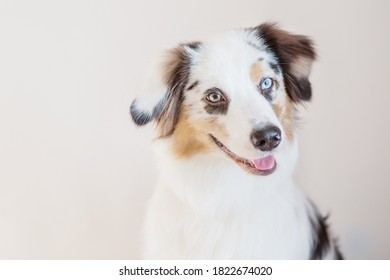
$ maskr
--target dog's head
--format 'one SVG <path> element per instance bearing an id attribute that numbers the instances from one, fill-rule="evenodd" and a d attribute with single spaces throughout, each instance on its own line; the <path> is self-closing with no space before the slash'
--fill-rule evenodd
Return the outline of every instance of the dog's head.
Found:
<path id="1" fill-rule="evenodd" d="M 311 41 L 305 36 L 294 35 L 281 30 L 272 24 L 264 24 L 254 28 L 234 30 L 206 43 L 197 42 L 182 44 L 168 52 L 148 91 L 134 100 L 131 106 L 131 116 L 137 125 L 144 125 L 152 121 L 156 121 L 159 138 L 169 138 L 172 142 L 172 151 L 178 158 L 189 158 L 200 153 L 217 153 L 236 162 L 241 167 L 253 175 L 267 175 L 273 172 L 277 165 L 274 155 L 295 138 L 295 105 L 311 99 L 311 86 L 308 79 L 312 62 L 315 58 L 315 52 Z"/>

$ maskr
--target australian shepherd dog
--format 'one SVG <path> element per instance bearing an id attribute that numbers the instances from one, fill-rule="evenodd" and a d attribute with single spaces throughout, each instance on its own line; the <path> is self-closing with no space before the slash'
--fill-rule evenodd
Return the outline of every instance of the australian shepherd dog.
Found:
<path id="1" fill-rule="evenodd" d="M 150 259 L 340 259 L 341 255 L 333 239 L 329 235 L 325 221 L 314 205 L 294 184 L 293 173 L 298 157 L 297 117 L 299 105 L 312 99 L 311 84 L 308 79 L 312 63 L 316 56 L 312 41 L 308 37 L 289 33 L 280 29 L 274 24 L 266 23 L 253 28 L 233 30 L 207 41 L 184 43 L 166 52 L 152 73 L 144 88 L 131 105 L 130 112 L 133 120 L 139 127 L 153 121 L 157 127 L 155 143 L 161 170 L 156 188 L 148 206 L 144 228 L 144 257 Z"/>

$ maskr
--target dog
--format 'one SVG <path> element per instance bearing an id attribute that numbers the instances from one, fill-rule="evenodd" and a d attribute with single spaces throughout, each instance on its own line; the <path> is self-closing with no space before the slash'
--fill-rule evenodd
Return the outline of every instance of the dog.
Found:
<path id="1" fill-rule="evenodd" d="M 183 43 L 166 52 L 159 66 L 155 67 L 147 86 L 131 104 L 130 113 L 135 125 L 142 126 L 154 121 L 157 133 L 155 141 L 161 168 L 158 184 L 148 206 L 144 228 L 144 257 L 148 259 L 342 259 L 334 240 L 328 233 L 326 222 L 312 202 L 295 186 L 292 177 L 298 154 L 297 132 L 298 110 L 299 105 L 310 100 L 312 95 L 311 84 L 308 78 L 316 54 L 312 40 L 305 36 L 292 34 L 281 29 L 274 23 L 265 23 L 253 28 L 232 30 L 205 42 Z"/>

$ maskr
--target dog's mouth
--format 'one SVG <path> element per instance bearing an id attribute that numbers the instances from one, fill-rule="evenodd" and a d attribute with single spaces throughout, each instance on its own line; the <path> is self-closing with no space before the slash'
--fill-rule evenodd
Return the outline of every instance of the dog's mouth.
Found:
<path id="1" fill-rule="evenodd" d="M 210 136 L 215 143 L 227 156 L 238 164 L 242 168 L 249 173 L 255 175 L 259 175 L 264 176 L 272 174 L 275 170 L 277 165 L 274 156 L 271 154 L 267 156 L 254 160 L 250 160 L 240 157 L 228 149 L 225 145 L 212 135 L 210 133 Z"/>

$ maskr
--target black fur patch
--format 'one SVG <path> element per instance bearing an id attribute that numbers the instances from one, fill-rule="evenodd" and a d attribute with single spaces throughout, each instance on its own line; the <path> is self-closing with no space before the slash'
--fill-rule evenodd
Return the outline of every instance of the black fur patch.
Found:
<path id="1" fill-rule="evenodd" d="M 315 219 L 311 219 L 311 223 L 314 236 L 313 245 L 311 252 L 310 259 L 315 260 L 317 260 L 322 259 L 330 248 L 330 241 L 328 235 L 326 223 L 326 218 L 327 217 L 323 218 L 318 215 L 317 215 Z"/>
<path id="2" fill-rule="evenodd" d="M 141 126 L 145 125 L 150 122 L 154 119 L 158 118 L 162 112 L 166 103 L 167 103 L 167 96 L 166 96 L 161 100 L 159 101 L 157 105 L 153 108 L 153 110 L 151 114 L 149 113 L 144 111 L 140 111 L 137 107 L 137 100 L 133 101 L 130 107 L 130 114 L 133 120 L 137 125 Z"/>
<path id="3" fill-rule="evenodd" d="M 312 93 L 311 84 L 309 80 L 304 78 L 299 79 L 299 80 L 292 75 L 288 73 L 284 73 L 284 82 L 290 98 L 295 102 L 304 101 L 310 101 L 311 99 Z"/>
<path id="4" fill-rule="evenodd" d="M 274 63 L 271 63 L 269 64 L 272 70 L 277 74 L 279 74 L 281 70 L 280 69 L 279 65 Z"/>
<path id="5" fill-rule="evenodd" d="M 201 46 L 201 42 L 197 41 L 195 41 L 193 42 L 188 43 L 182 45 L 185 46 L 186 46 L 194 50 L 199 50 L 200 46 Z"/>
<path id="6" fill-rule="evenodd" d="M 338 247 L 339 246 L 335 246 L 335 259 L 338 260 L 344 260 L 344 258 Z"/>
<path id="7" fill-rule="evenodd" d="M 227 106 L 223 105 L 216 105 L 208 104 L 203 108 L 205 109 L 207 113 L 212 114 L 219 114 L 226 115 L 227 111 Z"/>
<path id="8" fill-rule="evenodd" d="M 196 87 L 199 83 L 199 81 L 196 81 L 190 85 L 187 89 L 187 91 L 189 91 Z"/>
<path id="9" fill-rule="evenodd" d="M 153 119 L 152 115 L 149 114 L 144 112 L 139 111 L 136 107 L 136 100 L 134 100 L 131 105 L 130 110 L 130 114 L 132 118 L 136 125 L 141 126 L 142 126 L 148 123 Z"/>
<path id="10" fill-rule="evenodd" d="M 317 213 L 315 218 L 310 218 L 310 222 L 311 224 L 314 237 L 313 240 L 313 245 L 311 250 L 310 259 L 313 260 L 319 260 L 324 258 L 330 249 L 332 244 L 333 248 L 334 246 L 335 254 L 332 259 L 341 260 L 344 258 L 343 257 L 338 248 L 335 244 L 335 240 L 330 240 L 327 226 L 326 221 L 328 217 L 322 217 Z"/>
<path id="11" fill-rule="evenodd" d="M 305 101 L 309 101 L 311 98 L 312 94 L 312 90 L 310 81 L 307 79 L 303 78 L 299 80 L 297 80 L 297 84 L 299 89 L 299 98 Z"/>

